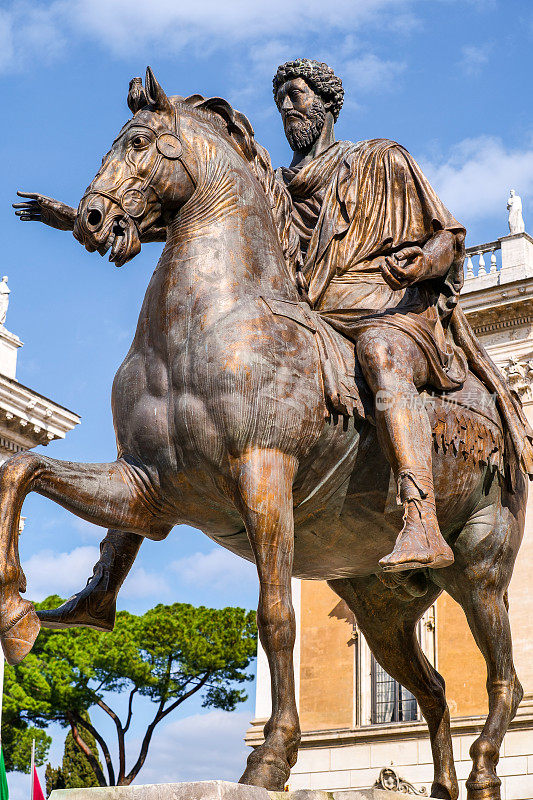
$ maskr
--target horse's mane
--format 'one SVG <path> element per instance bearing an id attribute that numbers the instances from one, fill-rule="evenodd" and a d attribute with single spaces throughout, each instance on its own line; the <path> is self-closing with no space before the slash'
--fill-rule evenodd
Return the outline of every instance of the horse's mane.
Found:
<path id="1" fill-rule="evenodd" d="M 175 96 L 170 99 L 178 108 L 182 106 L 186 111 L 190 111 L 215 125 L 230 141 L 232 145 L 249 164 L 269 200 L 275 225 L 286 263 L 293 278 L 301 265 L 300 245 L 298 234 L 292 220 L 292 202 L 288 191 L 275 176 L 268 151 L 255 140 L 254 131 L 247 117 L 232 107 L 226 100 L 217 97 L 209 98 L 197 94 L 184 98 Z"/>

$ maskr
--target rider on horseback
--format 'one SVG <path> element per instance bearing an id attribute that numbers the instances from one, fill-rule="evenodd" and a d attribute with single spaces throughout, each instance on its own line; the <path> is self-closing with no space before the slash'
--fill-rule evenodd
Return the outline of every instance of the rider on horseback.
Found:
<path id="1" fill-rule="evenodd" d="M 432 430 L 418 391 L 427 386 L 443 392 L 461 388 L 467 373 L 467 358 L 491 391 L 497 391 L 511 439 L 527 473 L 533 471 L 533 459 L 519 412 L 493 366 L 480 352 L 455 304 L 463 281 L 464 229 L 445 208 L 410 155 L 399 144 L 383 139 L 354 143 L 334 141 L 334 125 L 343 103 L 342 83 L 327 65 L 302 58 L 280 66 L 274 79 L 274 95 L 294 157 L 290 167 L 279 169 L 277 176 L 293 198 L 293 220 L 300 237 L 303 265 L 299 280 L 303 295 L 324 319 L 355 343 L 359 364 L 376 400 L 374 415 L 380 442 L 397 481 L 398 499 L 404 508 L 404 522 L 393 551 L 379 562 L 384 572 L 398 572 L 420 568 L 443 568 L 453 563 L 453 553 L 441 535 L 436 514 L 432 469 Z M 60 608 L 38 614 L 46 627 L 85 625 L 106 630 L 113 628 L 116 595 L 135 559 L 142 537 L 111 530 L 101 544 L 101 557 L 86 587 Z M 26 219 L 40 219 L 56 227 L 71 228 L 76 212 L 57 202 L 37 195 L 25 195 L 35 199 L 25 205 Z"/>
<path id="2" fill-rule="evenodd" d="M 465 230 L 446 210 L 409 154 L 393 141 L 379 139 L 356 143 L 334 141 L 334 125 L 343 101 L 342 83 L 327 65 L 301 58 L 280 66 L 274 79 L 274 94 L 294 156 L 290 168 L 282 168 L 278 173 L 292 196 L 294 221 L 299 232 L 304 259 L 303 276 L 311 306 L 336 329 L 355 342 L 360 367 L 376 399 L 375 416 L 379 440 L 393 470 L 404 511 L 404 523 L 393 551 L 379 562 L 384 571 L 394 572 L 423 567 L 441 568 L 453 563 L 453 553 L 441 535 L 436 515 L 431 456 L 432 433 L 426 411 L 419 401 L 419 390 L 427 384 L 438 390 L 458 389 L 468 373 L 466 359 L 447 334 L 447 323 L 462 282 Z"/>

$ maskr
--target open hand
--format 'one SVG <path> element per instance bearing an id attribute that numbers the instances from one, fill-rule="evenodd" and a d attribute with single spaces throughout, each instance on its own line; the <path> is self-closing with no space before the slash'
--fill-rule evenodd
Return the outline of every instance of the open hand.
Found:
<path id="1" fill-rule="evenodd" d="M 427 271 L 427 259 L 421 247 L 417 246 L 408 246 L 385 258 L 381 266 L 383 276 L 389 285 L 395 290 L 399 290 L 411 285 L 416 282 L 423 279 Z"/>
<path id="2" fill-rule="evenodd" d="M 16 208 L 15 214 L 23 221 L 40 221 L 49 226 L 61 230 L 73 230 L 76 214 L 75 209 L 61 202 L 37 193 L 28 193 L 17 191 L 18 196 L 26 199 L 22 202 L 13 204 L 13 208 Z"/>

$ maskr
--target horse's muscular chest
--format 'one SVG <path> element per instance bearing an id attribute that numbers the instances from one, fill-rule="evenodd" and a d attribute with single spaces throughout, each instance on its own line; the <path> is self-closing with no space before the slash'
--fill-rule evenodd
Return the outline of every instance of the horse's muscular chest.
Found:
<path id="1" fill-rule="evenodd" d="M 274 317 L 261 298 L 221 284 L 211 288 L 197 280 L 190 286 L 175 287 L 156 272 L 146 296 L 132 348 L 116 376 L 113 395 L 119 445 L 127 448 L 124 438 L 137 445 L 141 441 L 148 452 L 136 452 L 139 458 L 164 463 L 170 468 L 187 470 L 206 463 L 222 470 L 227 468 L 229 454 L 234 454 L 249 446 L 295 448 L 302 446 L 301 435 L 303 406 L 309 402 L 318 430 L 323 423 L 316 359 L 308 341 L 310 334 L 293 322 Z M 295 367 L 307 359 L 310 363 L 302 373 Z"/>

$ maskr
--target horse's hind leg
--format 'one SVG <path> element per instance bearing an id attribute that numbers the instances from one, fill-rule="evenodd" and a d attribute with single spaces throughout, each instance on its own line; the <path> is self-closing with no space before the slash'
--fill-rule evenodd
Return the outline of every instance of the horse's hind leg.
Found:
<path id="1" fill-rule="evenodd" d="M 164 537 L 172 527 L 163 518 L 162 508 L 155 489 L 147 475 L 121 459 L 109 464 L 78 464 L 59 461 L 33 453 L 23 453 L 7 461 L 0 470 L 0 640 L 8 663 L 19 663 L 30 650 L 39 630 L 39 623 L 32 604 L 20 597 L 19 591 L 25 589 L 25 580 L 20 565 L 18 551 L 18 526 L 23 502 L 28 492 L 35 491 L 57 502 L 75 514 L 98 525 L 160 538 Z"/>
<path id="2" fill-rule="evenodd" d="M 264 730 L 265 742 L 250 754 L 246 769 L 239 782 L 263 787 L 276 791 L 282 791 L 296 760 L 300 736 L 300 729 L 296 704 L 293 665 L 293 650 L 295 638 L 295 619 L 291 596 L 291 584 L 294 538 L 292 487 L 296 464 L 293 458 L 273 450 L 255 450 L 234 461 L 233 470 L 238 494 L 235 503 L 243 517 L 253 551 L 259 578 L 260 590 L 257 617 L 259 635 L 270 666 L 272 692 L 272 714 Z"/>
<path id="3" fill-rule="evenodd" d="M 427 594 L 422 597 L 406 599 L 401 597 L 397 590 L 388 589 L 374 576 L 364 578 L 355 578 L 330 581 L 329 585 L 347 604 L 353 612 L 375 658 L 389 674 L 415 696 L 429 729 L 434 765 L 434 780 L 430 796 L 447 800 L 457 800 L 459 789 L 454 766 L 450 725 L 450 717 L 445 695 L 444 680 L 431 665 L 421 650 L 416 635 L 416 622 L 441 592 L 431 582 Z"/>
<path id="4" fill-rule="evenodd" d="M 466 525 L 455 544 L 456 563 L 437 577 L 438 581 L 464 609 L 470 628 L 486 662 L 489 711 L 483 730 L 470 749 L 474 767 L 466 783 L 469 800 L 500 800 L 500 780 L 495 771 L 503 738 L 522 698 L 523 691 L 516 674 L 512 656 L 512 645 L 507 603 L 507 589 L 522 535 L 523 515 L 519 505 L 520 497 L 520 493 L 509 499 L 508 505 L 485 508 Z"/>

